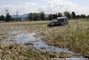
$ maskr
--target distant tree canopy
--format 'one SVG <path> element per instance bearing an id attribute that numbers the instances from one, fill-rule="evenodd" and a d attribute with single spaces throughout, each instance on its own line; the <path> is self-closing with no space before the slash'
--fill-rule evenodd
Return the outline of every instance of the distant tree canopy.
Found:
<path id="1" fill-rule="evenodd" d="M 40 18 L 41 20 L 45 20 L 45 13 L 44 12 L 40 12 Z"/>
<path id="2" fill-rule="evenodd" d="M 77 15 L 76 18 L 78 19 L 82 18 L 86 18 L 88 17 L 84 14 L 80 14 L 82 15 Z"/>
<path id="3" fill-rule="evenodd" d="M 34 21 L 40 20 L 40 17 L 38 13 L 34 13 L 33 16 Z"/>
<path id="4" fill-rule="evenodd" d="M 37 21 L 38 20 L 45 20 L 45 13 L 43 12 L 39 12 L 41 13 L 29 13 L 28 15 L 28 19 L 31 20 Z"/>
<path id="5" fill-rule="evenodd" d="M 11 20 L 11 15 L 8 14 L 10 13 L 7 13 L 5 21 L 8 22 Z"/>
<path id="6" fill-rule="evenodd" d="M 56 17 L 62 17 L 63 16 L 62 13 L 58 13 L 58 16 Z"/>
<path id="7" fill-rule="evenodd" d="M 88 20 L 89 19 L 89 15 L 87 15 Z"/>
<path id="8" fill-rule="evenodd" d="M 66 11 L 65 10 L 64 15 L 70 19 L 71 19 L 71 15 L 70 12 Z"/>
<path id="9" fill-rule="evenodd" d="M 49 20 L 52 20 L 53 19 L 53 15 L 51 14 L 49 14 Z"/>
<path id="10" fill-rule="evenodd" d="M 83 14 L 82 13 L 81 18 L 86 18 L 86 16 L 87 15 Z"/>
<path id="11" fill-rule="evenodd" d="M 72 12 L 71 15 L 74 20 L 76 17 L 76 16 L 75 12 Z"/>
<path id="12" fill-rule="evenodd" d="M 60 13 L 52 14 L 48 14 L 48 17 L 45 16 L 47 15 L 43 12 L 39 12 L 41 13 L 29 13 L 28 15 L 28 19 L 32 21 L 45 20 L 46 20 L 50 19 L 48 20 L 57 19 L 57 17 L 62 17 L 63 15 L 63 14 L 59 12 Z M 86 16 L 85 14 L 78 15 L 77 16 L 75 12 L 71 12 L 71 15 L 70 12 L 66 11 L 64 13 L 64 16 L 68 17 L 70 20 L 71 18 L 74 19 L 87 18 L 89 18 L 89 15 Z"/>
<path id="13" fill-rule="evenodd" d="M 53 14 L 53 19 L 56 19 L 57 17 L 57 13 L 55 14 Z"/>
<path id="14" fill-rule="evenodd" d="M 4 21 L 5 19 L 5 18 L 2 14 L 0 17 L 0 21 Z"/>
<path id="15" fill-rule="evenodd" d="M 77 19 L 81 18 L 81 15 L 77 15 L 76 17 Z"/>
<path id="16" fill-rule="evenodd" d="M 28 15 L 28 19 L 32 21 L 32 20 L 36 21 L 39 20 L 40 17 L 38 13 L 29 13 Z"/>
<path id="17" fill-rule="evenodd" d="M 60 13 L 50 14 L 45 14 L 44 12 L 36 13 L 29 13 L 27 18 L 25 19 L 29 19 L 31 21 L 36 21 L 43 20 L 41 21 L 46 20 L 50 20 L 57 19 L 57 17 L 60 17 L 65 16 L 69 18 L 69 19 L 73 18 L 71 19 L 76 19 L 85 18 L 89 19 L 89 15 L 86 16 L 85 14 L 78 15 L 77 16 L 75 12 L 71 12 L 71 15 L 70 12 L 66 11 L 65 10 L 64 14 L 59 12 Z M 16 18 L 11 18 L 11 16 L 8 12 L 6 15 L 7 16 L 1 15 L 0 17 L 0 21 L 6 21 L 4 22 L 15 21 L 19 20 Z M 20 22 L 22 20 L 20 19 L 19 19 Z"/>
<path id="18" fill-rule="evenodd" d="M 28 19 L 31 20 L 33 20 L 33 15 L 34 17 L 33 13 L 29 13 L 28 15 Z"/>

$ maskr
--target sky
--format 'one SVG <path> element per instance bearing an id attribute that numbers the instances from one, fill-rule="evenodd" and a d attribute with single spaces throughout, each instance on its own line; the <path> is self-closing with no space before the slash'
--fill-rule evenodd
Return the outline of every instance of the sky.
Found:
<path id="1" fill-rule="evenodd" d="M 56 13 L 61 12 L 62 13 L 66 11 L 72 12 L 73 11 L 77 14 L 84 14 L 89 15 L 89 0 L 0 0 L 0 15 L 5 15 L 6 14 L 5 10 L 7 9 L 8 11 L 11 15 L 15 15 L 17 10 L 19 15 L 23 14 L 27 14 L 33 12 L 33 13 L 36 12 L 37 12 L 37 13 L 42 11 L 46 13 L 47 14 L 52 13 Z"/>

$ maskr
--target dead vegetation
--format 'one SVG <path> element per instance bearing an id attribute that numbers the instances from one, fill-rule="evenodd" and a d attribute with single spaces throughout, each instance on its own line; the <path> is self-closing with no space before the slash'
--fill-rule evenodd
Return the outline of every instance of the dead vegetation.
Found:
<path id="1" fill-rule="evenodd" d="M 62 53 L 58 53 L 47 51 L 39 51 L 34 48 L 33 49 L 19 44 L 13 43 L 0 43 L 0 59 L 3 60 L 23 60 L 27 59 L 38 60 L 36 59 L 41 60 L 51 60 L 51 58 L 65 57 L 69 57 L 72 55 L 70 54 Z"/>
<path id="2" fill-rule="evenodd" d="M 68 49 L 73 51 L 77 53 L 81 53 L 79 54 L 86 57 L 89 57 L 89 33 L 88 35 L 89 31 L 89 22 L 86 18 L 86 20 L 80 19 L 82 20 L 70 20 L 68 25 L 55 27 L 47 27 L 47 23 L 48 25 L 49 21 L 37 21 L 33 22 L 35 21 L 29 22 L 16 22 L 4 23 L 0 23 L 0 40 L 2 40 L 2 38 L 10 36 L 8 33 L 8 32 L 13 31 L 21 31 L 20 33 L 25 31 L 32 32 L 37 32 L 37 33 L 36 37 L 43 36 L 43 35 L 47 37 L 43 38 L 44 41 L 49 45 L 58 47 L 63 48 L 68 48 Z M 29 51 L 29 48 L 28 47 L 22 48 L 20 49 L 24 51 L 25 52 L 20 52 L 18 50 L 21 48 L 16 47 L 17 49 L 10 49 L 3 47 L 5 48 L 2 48 L 0 47 L 2 53 L 3 50 L 3 53 L 1 54 L 0 55 L 2 58 L 0 59 L 6 58 L 4 59 L 8 59 L 6 57 L 10 56 L 9 57 L 11 56 L 11 58 L 15 59 L 16 56 L 17 58 L 17 60 L 21 57 L 22 59 L 22 57 L 24 58 L 26 57 L 34 59 L 38 59 L 40 58 L 42 60 L 42 59 L 46 60 L 50 60 L 50 56 L 52 55 L 56 55 L 56 57 L 68 57 L 72 55 L 64 53 L 62 55 L 61 53 L 59 54 L 50 52 L 42 51 L 37 51 L 35 48 L 35 51 L 30 49 Z M 0 43 L 1 44 L 0 46 L 2 45 L 6 45 L 7 47 L 9 43 L 5 44 L 7 43 L 3 44 L 5 43 Z M 5 52 L 9 52 L 10 50 L 10 53 L 7 53 Z M 20 53 L 16 53 L 16 51 L 17 51 Z M 31 53 L 32 53 L 34 54 L 31 55 Z M 9 56 L 8 54 L 9 54 L 11 55 Z M 16 46 L 18 45 L 17 43 Z M 15 51 L 13 50 L 17 50 Z M 3 55 L 4 57 L 2 57 Z M 25 49 L 27 50 L 24 50 Z M 30 55 L 29 53 L 30 52 Z"/>

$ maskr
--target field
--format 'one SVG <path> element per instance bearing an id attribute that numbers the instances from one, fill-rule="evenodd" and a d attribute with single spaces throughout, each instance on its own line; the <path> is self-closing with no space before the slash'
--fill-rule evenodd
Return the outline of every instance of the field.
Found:
<path id="1" fill-rule="evenodd" d="M 20 31 L 24 32 L 27 31 L 29 33 L 35 32 L 38 33 L 34 36 L 36 37 L 45 36 L 47 37 L 41 39 L 48 45 L 51 46 L 53 46 L 61 48 L 66 48 L 76 53 L 81 56 L 88 57 L 89 57 L 89 19 L 82 19 L 78 20 L 69 20 L 69 24 L 68 25 L 53 27 L 47 27 L 47 24 L 51 21 L 32 21 L 16 22 L 0 23 L 0 40 L 2 40 L 7 38 L 12 35 L 8 34 L 12 31 Z M 46 58 L 50 59 L 49 58 L 49 53 L 48 54 L 48 56 L 46 56 L 47 54 L 46 54 L 37 50 L 34 50 L 38 52 L 32 53 L 35 54 L 35 53 L 40 54 L 36 57 L 43 58 L 44 58 L 44 55 L 45 57 L 45 59 L 43 60 L 47 60 Z M 58 58 L 59 56 L 63 57 L 67 57 L 69 56 L 66 56 L 70 54 L 62 53 L 64 54 L 58 53 L 60 54 L 56 53 L 55 53 L 51 52 L 50 54 L 54 54 L 54 55 L 56 54 Z M 25 55 L 25 57 L 29 56 L 30 55 Z M 44 54 L 42 56 L 41 52 L 42 53 Z M 34 56 L 30 56 L 31 58 Z M 38 56 L 41 55 L 41 57 Z M 64 56 L 61 56 L 62 54 Z M 1 47 L 0 49 L 2 50 Z M 32 51 L 31 48 L 30 50 Z M 0 44 L 2 44 L 1 42 Z"/>

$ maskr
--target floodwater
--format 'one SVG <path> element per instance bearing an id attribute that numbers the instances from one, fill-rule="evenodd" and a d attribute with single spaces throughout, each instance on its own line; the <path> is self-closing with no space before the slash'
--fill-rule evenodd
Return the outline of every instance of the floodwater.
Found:
<path id="1" fill-rule="evenodd" d="M 0 42 L 2 42 L 6 43 L 6 42 L 10 43 L 15 42 L 21 44 L 32 43 L 34 45 L 29 45 L 29 47 L 33 47 L 41 51 L 43 50 L 57 52 L 63 52 L 67 53 L 74 54 L 74 52 L 70 51 L 67 49 L 58 48 L 53 46 L 48 46 L 45 42 L 40 39 L 45 37 L 42 36 L 38 38 L 34 37 L 36 36 L 33 36 L 37 34 L 35 32 L 31 33 L 25 33 L 17 32 L 19 33 L 15 32 L 11 32 L 12 36 L 9 36 L 8 39 L 1 40 Z M 13 35 L 14 35 L 14 36 L 13 37 Z"/>
<path id="2" fill-rule="evenodd" d="M 1 42 L 6 43 L 10 43 L 14 42 L 25 45 L 27 43 L 32 43 L 32 45 L 29 45 L 27 46 L 35 48 L 41 51 L 45 51 L 43 50 L 48 51 L 59 52 L 63 52 L 72 54 L 76 54 L 74 52 L 69 50 L 65 48 L 63 49 L 64 48 L 60 48 L 52 46 L 47 45 L 44 41 L 40 40 L 43 38 L 45 38 L 45 36 L 42 36 L 38 38 L 33 35 L 37 35 L 36 34 L 35 32 L 31 33 L 24 32 L 26 33 L 19 31 L 15 31 L 8 33 L 11 35 L 6 39 L 0 41 Z M 78 57 L 77 56 L 73 56 L 69 58 L 76 58 L 74 57 L 79 58 L 84 58 L 82 56 Z"/>

